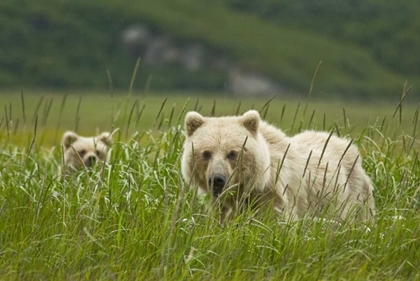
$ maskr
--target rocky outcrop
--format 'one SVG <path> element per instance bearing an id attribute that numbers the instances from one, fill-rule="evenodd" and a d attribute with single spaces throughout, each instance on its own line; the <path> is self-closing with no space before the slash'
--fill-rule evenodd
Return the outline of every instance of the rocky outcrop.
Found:
<path id="1" fill-rule="evenodd" d="M 198 71 L 207 68 L 212 68 L 226 73 L 227 81 L 225 88 L 236 95 L 244 96 L 265 95 L 281 94 L 282 89 L 279 83 L 262 74 L 255 70 L 243 69 L 239 64 L 235 63 L 229 58 L 216 52 L 212 52 L 201 43 L 197 42 L 179 42 L 166 35 L 156 35 L 146 28 L 140 25 L 134 25 L 127 28 L 122 34 L 122 42 L 131 55 L 137 57 L 141 57 L 143 63 L 149 64 L 155 66 L 176 65 L 192 72 Z"/>

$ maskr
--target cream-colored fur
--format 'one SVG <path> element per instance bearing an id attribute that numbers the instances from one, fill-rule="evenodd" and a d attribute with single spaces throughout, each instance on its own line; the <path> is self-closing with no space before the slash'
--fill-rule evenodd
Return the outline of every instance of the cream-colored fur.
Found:
<path id="1" fill-rule="evenodd" d="M 213 194 L 213 200 L 222 204 L 222 219 L 227 219 L 243 206 L 250 204 L 255 208 L 273 206 L 276 213 L 286 219 L 297 220 L 309 214 L 321 217 L 325 215 L 337 219 L 344 219 L 348 216 L 363 221 L 370 220 L 375 213 L 372 182 L 363 169 L 360 154 L 356 146 L 348 139 L 335 136 L 324 132 L 306 131 L 289 138 L 280 130 L 261 120 L 257 111 L 251 110 L 241 116 L 223 117 L 204 117 L 196 112 L 189 112 L 185 119 L 186 137 L 182 159 L 182 174 L 187 183 L 197 186 L 202 192 Z M 222 192 L 217 191 L 215 182 L 227 178 Z"/>
<path id="2" fill-rule="evenodd" d="M 110 161 L 110 154 L 108 148 L 112 143 L 112 137 L 108 132 L 104 132 L 95 137 L 82 137 L 71 131 L 68 131 L 64 133 L 62 140 L 62 144 L 64 155 L 64 166 L 63 173 L 69 173 L 84 167 L 91 167 L 96 164 Z"/>

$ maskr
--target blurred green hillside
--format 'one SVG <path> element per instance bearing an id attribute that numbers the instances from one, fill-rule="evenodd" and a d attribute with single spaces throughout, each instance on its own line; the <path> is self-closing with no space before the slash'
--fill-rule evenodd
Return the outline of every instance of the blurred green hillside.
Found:
<path id="1" fill-rule="evenodd" d="M 241 68 L 255 71 L 279 82 L 286 94 L 298 94 L 307 95 L 314 73 L 321 60 L 322 64 L 314 90 L 313 96 L 339 96 L 349 98 L 396 98 L 401 91 L 406 80 L 415 85 L 410 97 L 420 97 L 416 86 L 420 72 L 420 56 L 415 53 L 420 47 L 420 40 L 416 32 L 420 28 L 419 4 L 413 0 L 403 2 L 389 1 L 380 2 L 344 1 L 323 1 L 315 3 L 310 1 L 234 0 L 219 1 L 187 0 L 121 1 L 102 0 L 84 1 L 48 1 L 9 0 L 0 2 L 0 85 L 4 88 L 45 88 L 124 89 L 129 87 L 136 59 L 122 44 L 121 35 L 130 26 L 137 24 L 145 26 L 155 34 L 164 34 L 180 45 L 196 42 L 203 44 L 212 55 L 227 57 Z M 174 64 L 159 66 L 141 63 L 137 75 L 135 88 L 140 89 L 151 88 L 155 90 L 181 89 L 215 91 L 226 91 L 226 73 L 214 68 L 205 68 L 190 72 Z"/>
<path id="2" fill-rule="evenodd" d="M 335 38 L 348 44 L 357 45 L 365 49 L 379 63 L 395 71 L 411 77 L 420 74 L 420 56 L 418 52 L 420 41 L 418 34 L 420 27 L 420 2 L 416 0 L 397 1 L 393 0 L 376 1 L 356 0 L 332 0 L 314 1 L 310 0 L 290 1 L 256 0 L 225 0 L 229 7 L 241 12 L 253 13 L 263 19 L 280 25 L 307 30 L 314 33 Z"/>

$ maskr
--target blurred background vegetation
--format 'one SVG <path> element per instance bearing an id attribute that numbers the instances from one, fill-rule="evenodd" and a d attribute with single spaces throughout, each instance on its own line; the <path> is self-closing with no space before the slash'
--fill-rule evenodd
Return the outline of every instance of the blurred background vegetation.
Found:
<path id="1" fill-rule="evenodd" d="M 155 91 L 204 91 L 238 95 L 270 94 L 307 96 L 316 70 L 320 64 L 312 96 L 360 99 L 398 99 L 406 81 L 413 86 L 409 97 L 420 100 L 420 93 L 417 86 L 420 81 L 420 38 L 418 34 L 420 27 L 420 2 L 416 0 L 395 1 L 329 0 L 316 1 L 308 0 L 293 1 L 273 0 L 161 0 L 130 1 L 90 0 L 52 1 L 6 0 L 0 2 L 0 84 L 3 89 L 76 89 L 115 90 L 128 89 L 138 56 L 140 61 L 134 88 L 146 91 L 149 87 Z"/>

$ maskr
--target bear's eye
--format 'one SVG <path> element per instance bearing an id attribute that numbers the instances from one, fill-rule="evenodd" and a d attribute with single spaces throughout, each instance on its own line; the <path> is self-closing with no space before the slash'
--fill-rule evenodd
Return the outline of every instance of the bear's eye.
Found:
<path id="1" fill-rule="evenodd" d="M 96 150 L 96 155 L 99 157 L 101 154 L 102 153 L 98 150 Z"/>
<path id="2" fill-rule="evenodd" d="M 237 157 L 238 153 L 235 151 L 233 150 L 229 152 L 227 156 L 228 159 L 234 161 L 238 158 Z"/>
<path id="3" fill-rule="evenodd" d="M 86 154 L 86 150 L 82 149 L 84 150 L 81 150 L 78 152 L 81 157 L 82 157 Z"/>
<path id="4" fill-rule="evenodd" d="M 202 154 L 202 156 L 203 160 L 207 161 L 208 160 L 211 158 L 211 152 L 209 151 L 204 151 Z"/>

